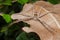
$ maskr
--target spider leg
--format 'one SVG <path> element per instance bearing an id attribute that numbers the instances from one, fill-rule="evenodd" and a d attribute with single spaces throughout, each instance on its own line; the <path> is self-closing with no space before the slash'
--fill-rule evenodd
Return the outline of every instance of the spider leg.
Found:
<path id="1" fill-rule="evenodd" d="M 56 33 L 54 32 L 58 32 L 56 30 L 50 27 L 47 23 L 43 21 L 44 24 L 49 27 L 48 30 L 49 28 L 52 32 Z"/>
<path id="2" fill-rule="evenodd" d="M 37 21 L 41 23 L 45 29 L 46 28 L 50 33 L 54 34 L 55 33 L 53 29 L 53 32 L 51 28 L 49 30 L 50 25 L 49 27 L 44 21 L 44 23 L 40 20 L 37 18 Z M 48 26 L 48 27 L 47 28 L 47 26 Z"/>
<path id="3" fill-rule="evenodd" d="M 18 14 L 21 15 L 28 17 L 32 17 L 31 16 L 23 14 Z"/>
<path id="4" fill-rule="evenodd" d="M 41 18 L 49 13 L 45 13 L 47 14 L 44 14 L 38 17 Z"/>

